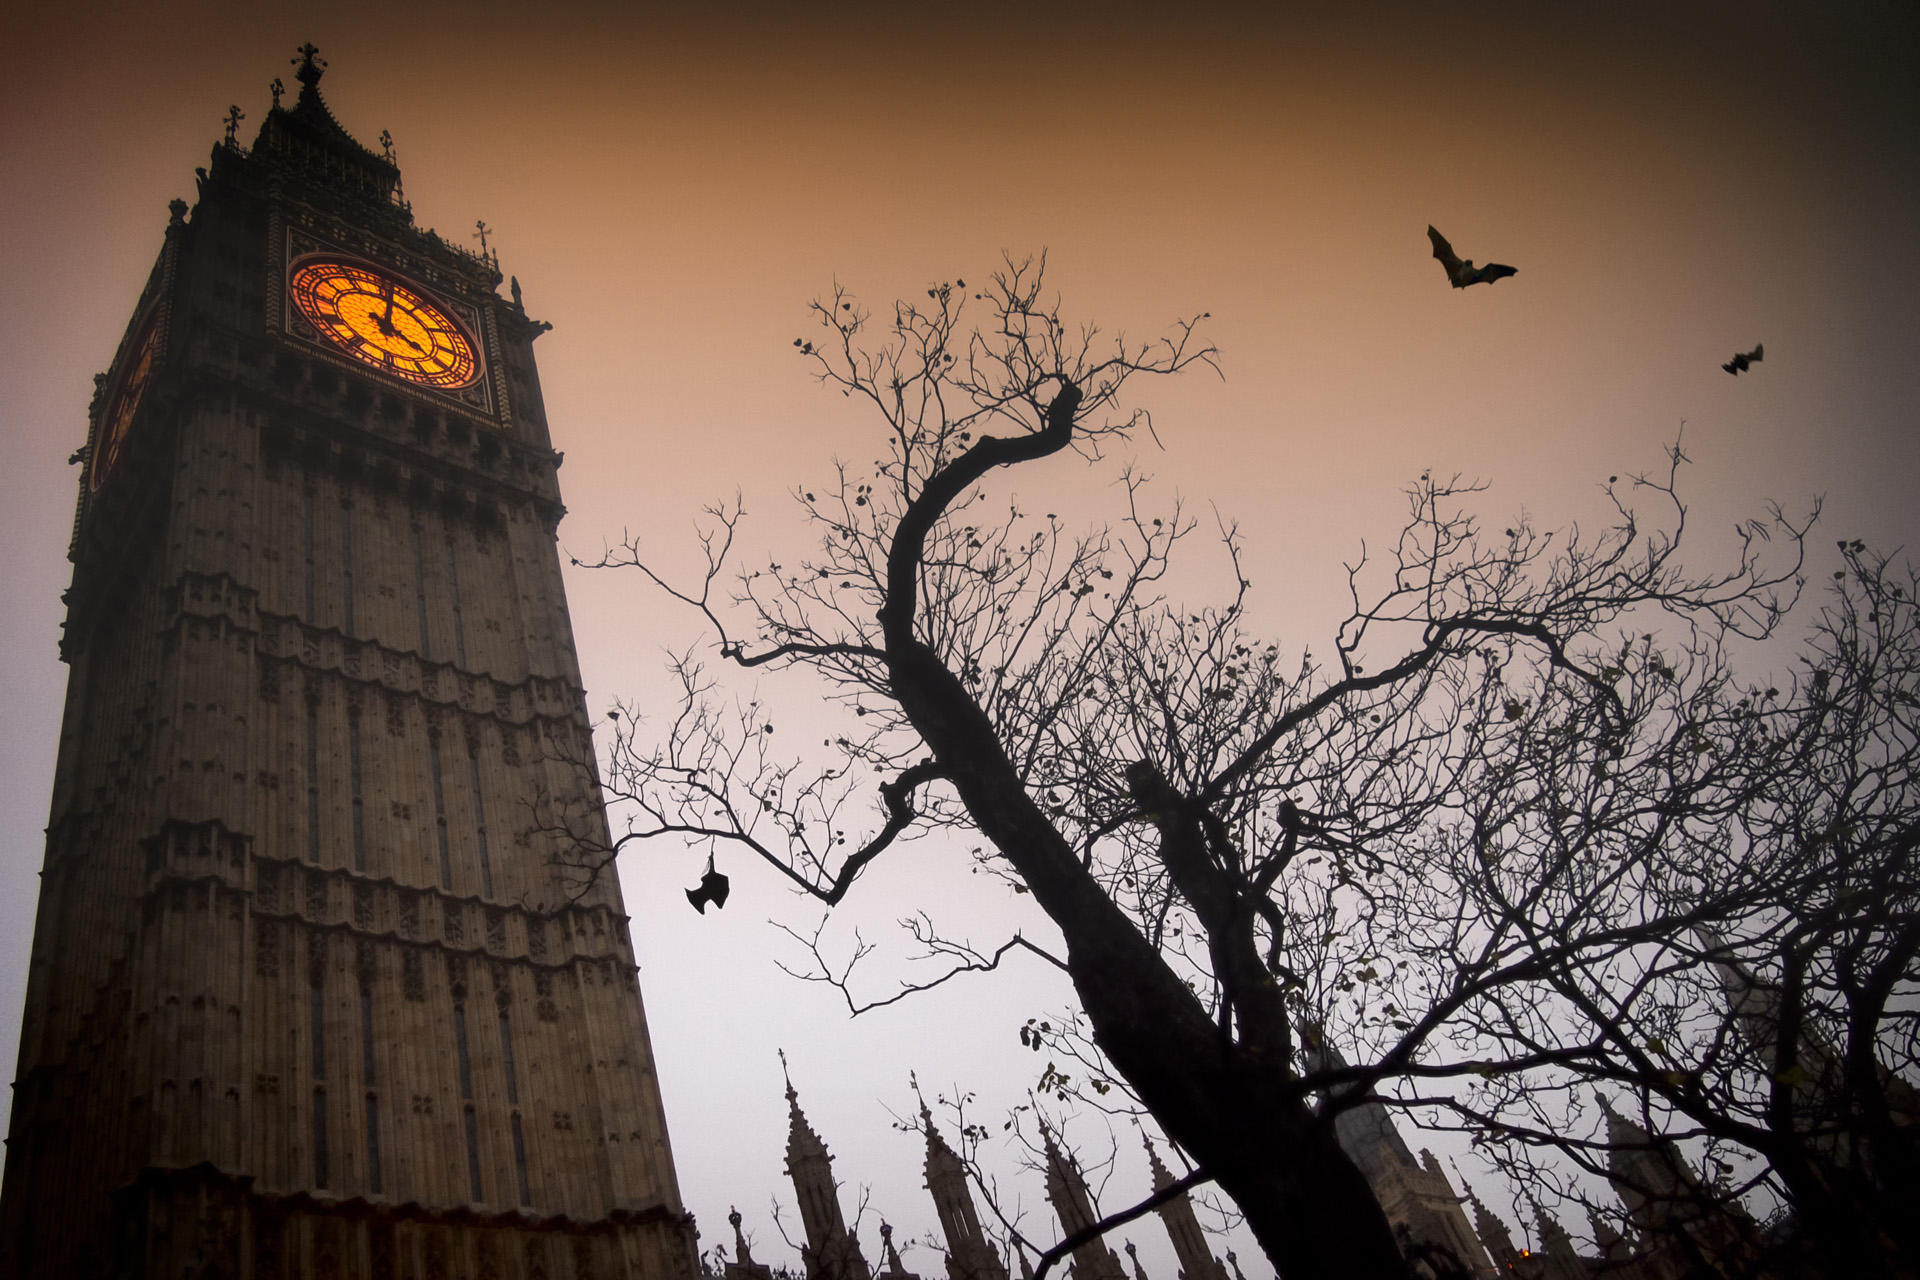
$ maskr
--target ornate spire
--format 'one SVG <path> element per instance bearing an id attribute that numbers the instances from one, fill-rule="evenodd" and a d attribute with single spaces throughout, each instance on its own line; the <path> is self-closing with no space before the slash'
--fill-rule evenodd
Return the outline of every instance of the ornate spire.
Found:
<path id="1" fill-rule="evenodd" d="M 1157 1149 L 1143 1126 L 1142 1137 L 1148 1155 L 1153 1189 L 1158 1192 L 1176 1180 L 1157 1154 Z"/>
<path id="2" fill-rule="evenodd" d="M 1058 1147 L 1049 1126 L 1042 1119 L 1040 1126 L 1046 1158 L 1046 1181 L 1047 1195 L 1060 1221 L 1063 1237 L 1072 1235 L 1095 1224 L 1099 1219 L 1084 1178 L 1075 1161 Z M 1093 1239 L 1073 1251 L 1075 1280 L 1127 1280 L 1117 1256 L 1100 1239 Z"/>
<path id="3" fill-rule="evenodd" d="M 1211 1253 L 1203 1231 L 1198 1222 L 1189 1196 L 1182 1192 L 1154 1210 L 1165 1226 L 1180 1265 L 1180 1280 L 1227 1280 L 1226 1270 Z M 1143 1127 L 1142 1136 L 1147 1151 L 1154 1190 L 1158 1192 L 1172 1185 L 1176 1180 L 1160 1158 L 1153 1142 Z"/>
<path id="4" fill-rule="evenodd" d="M 1586 1269 L 1569 1234 L 1537 1200 L 1532 1204 L 1540 1231 L 1541 1252 L 1545 1257 L 1545 1280 L 1586 1280 Z"/>
<path id="5" fill-rule="evenodd" d="M 364 147 L 339 124 L 325 104 L 318 87 L 327 64 L 311 41 L 298 48 L 292 62 L 300 89 L 292 107 L 283 106 L 281 81 L 274 81 L 274 106 L 263 122 L 254 146 L 254 155 L 336 191 L 352 193 L 382 204 L 391 203 L 397 190 L 398 170 L 391 160 Z M 229 121 L 230 135 L 237 121 Z"/>
<path id="6" fill-rule="evenodd" d="M 927 1147 L 925 1162 L 926 1189 L 930 1192 L 947 1246 L 946 1272 L 949 1280 L 1007 1280 L 1007 1271 L 981 1227 L 964 1164 L 943 1138 L 923 1097 L 920 1110 Z"/>
<path id="7" fill-rule="evenodd" d="M 296 57 L 290 61 L 296 68 L 296 79 L 303 85 L 302 98 L 310 90 L 317 92 L 317 86 L 328 64 L 325 60 L 318 57 L 319 49 L 309 40 L 296 50 Z"/>
<path id="8" fill-rule="evenodd" d="M 892 1280 L 921 1280 L 918 1276 L 907 1272 L 892 1241 L 892 1227 L 883 1220 L 879 1229 L 883 1244 L 883 1260 L 885 1269 L 882 1274 Z"/>
<path id="9" fill-rule="evenodd" d="M 1482 1244 L 1498 1269 L 1512 1270 L 1519 1255 L 1505 1223 L 1488 1209 L 1468 1186 L 1467 1198 L 1474 1210 L 1474 1226 Z"/>
<path id="10" fill-rule="evenodd" d="M 830 1153 L 801 1111 L 782 1050 L 780 1054 L 790 1111 L 787 1171 L 793 1183 L 806 1238 L 802 1254 L 809 1280 L 871 1280 L 871 1268 L 862 1255 L 856 1239 L 847 1231 L 832 1173 Z"/>
<path id="11" fill-rule="evenodd" d="M 1627 1240 L 1610 1219 L 1598 1211 L 1596 1207 L 1589 1205 L 1587 1211 L 1590 1226 L 1602 1259 L 1609 1263 L 1620 1263 L 1630 1259 L 1632 1252 Z"/>
<path id="12" fill-rule="evenodd" d="M 743 1266 L 751 1266 L 753 1262 L 749 1246 L 744 1237 L 742 1226 L 743 1219 L 736 1206 L 730 1206 L 728 1220 L 734 1231 L 736 1243 L 735 1254 L 737 1263 Z"/>
<path id="13" fill-rule="evenodd" d="M 772 1271 L 767 1265 L 755 1262 L 741 1227 L 742 1217 L 737 1208 L 730 1206 L 728 1221 L 733 1229 L 735 1237 L 735 1261 L 725 1264 L 722 1270 L 724 1280 L 772 1280 Z M 716 1252 L 723 1252 L 722 1247 L 716 1247 Z"/>

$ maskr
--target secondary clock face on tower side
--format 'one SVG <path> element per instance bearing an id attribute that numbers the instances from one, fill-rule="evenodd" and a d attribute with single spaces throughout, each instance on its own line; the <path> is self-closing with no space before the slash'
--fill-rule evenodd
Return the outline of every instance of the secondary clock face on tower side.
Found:
<path id="1" fill-rule="evenodd" d="M 128 360 L 102 416 L 90 462 L 89 486 L 96 491 L 116 461 L 142 402 L 154 368 L 158 330 L 156 317 L 150 315 L 139 331 Z"/>
<path id="2" fill-rule="evenodd" d="M 382 270 L 360 261 L 334 258 L 308 258 L 293 265 L 288 285 L 293 303 L 324 339 L 363 363 L 400 378 L 433 388 L 453 390 L 474 384 L 481 373 L 474 342 L 453 319 L 418 290 Z"/>

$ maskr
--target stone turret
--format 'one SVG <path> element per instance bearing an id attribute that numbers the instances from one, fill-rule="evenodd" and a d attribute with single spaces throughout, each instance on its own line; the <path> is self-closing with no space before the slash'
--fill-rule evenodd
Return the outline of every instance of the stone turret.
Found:
<path id="1" fill-rule="evenodd" d="M 1046 1157 L 1046 1192 L 1060 1220 L 1063 1239 L 1095 1224 L 1099 1219 L 1083 1176 L 1072 1156 L 1060 1150 L 1050 1130 L 1043 1124 L 1041 1129 Z M 1075 1280 L 1128 1280 L 1117 1256 L 1101 1240 L 1093 1239 L 1073 1250 Z"/>
<path id="2" fill-rule="evenodd" d="M 767 1265 L 755 1262 L 742 1230 L 742 1216 L 736 1208 L 730 1206 L 728 1221 L 733 1229 L 735 1237 L 735 1261 L 726 1264 L 723 1270 L 724 1280 L 771 1280 L 772 1272 Z"/>
<path id="3" fill-rule="evenodd" d="M 798 1105 L 797 1094 L 789 1079 L 785 1093 L 791 1110 L 786 1168 L 794 1187 L 806 1239 L 802 1255 L 808 1280 L 872 1280 L 871 1269 L 861 1252 L 857 1240 L 847 1231 L 832 1174 L 832 1159 L 823 1141 L 811 1128 Z"/>
<path id="4" fill-rule="evenodd" d="M 1375 1097 L 1345 1104 L 1334 1117 L 1335 1131 L 1341 1147 L 1366 1178 L 1382 1210 L 1406 1248 L 1438 1250 L 1451 1255 L 1472 1274 L 1485 1276 L 1496 1270 L 1469 1225 L 1458 1195 L 1432 1153 L 1423 1151 L 1417 1160 L 1400 1132 L 1388 1107 Z M 1339 1069 L 1347 1065 L 1339 1052 L 1315 1027 L 1302 1023 L 1299 1029 L 1302 1048 L 1309 1070 Z M 1332 1105 L 1331 1099 L 1323 1099 L 1322 1106 Z"/>
<path id="5" fill-rule="evenodd" d="M 1726 1202 L 1717 1190 L 1702 1181 L 1672 1141 L 1653 1138 L 1644 1127 L 1615 1111 L 1605 1094 L 1595 1095 L 1607 1118 L 1610 1180 L 1632 1224 L 1647 1248 L 1650 1261 L 1687 1271 L 1713 1259 L 1717 1265 L 1759 1256 L 1758 1228 L 1737 1203 Z"/>
<path id="6" fill-rule="evenodd" d="M 1180 1265 L 1180 1280 L 1228 1280 L 1226 1268 L 1212 1256 L 1203 1232 L 1195 1215 L 1191 1198 L 1184 1191 L 1156 1209 L 1166 1227 Z M 1153 1190 L 1157 1193 L 1171 1186 L 1176 1180 L 1161 1160 L 1152 1141 L 1143 1134 L 1151 1168 Z"/>
<path id="7" fill-rule="evenodd" d="M 1536 1203 L 1534 1208 L 1541 1239 L 1541 1249 L 1535 1260 L 1538 1264 L 1537 1274 L 1544 1280 L 1588 1280 L 1588 1267 L 1580 1256 L 1569 1234 L 1544 1207 Z"/>
<path id="8" fill-rule="evenodd" d="M 899 1254 L 892 1241 L 892 1227 L 883 1220 L 879 1229 L 882 1240 L 883 1254 L 883 1269 L 880 1275 L 886 1280 L 922 1280 L 918 1276 L 908 1272 L 905 1268 Z"/>
<path id="9" fill-rule="evenodd" d="M 1513 1274 L 1518 1270 L 1523 1254 L 1515 1246 L 1505 1223 L 1469 1190 L 1467 1199 L 1474 1209 L 1474 1222 L 1478 1236 L 1497 1270 L 1503 1274 Z"/>
<path id="10" fill-rule="evenodd" d="M 964 1165 L 939 1132 L 923 1102 L 921 1115 L 928 1148 L 925 1163 L 926 1187 L 931 1194 L 947 1245 L 946 1267 L 948 1280 L 1008 1280 L 1008 1272 L 982 1229 L 968 1183 Z"/>
<path id="11" fill-rule="evenodd" d="M 1599 1251 L 1600 1261 L 1606 1266 L 1616 1268 L 1628 1262 L 1633 1256 L 1631 1245 L 1613 1223 L 1590 1205 L 1587 1210 L 1589 1223 Z"/>

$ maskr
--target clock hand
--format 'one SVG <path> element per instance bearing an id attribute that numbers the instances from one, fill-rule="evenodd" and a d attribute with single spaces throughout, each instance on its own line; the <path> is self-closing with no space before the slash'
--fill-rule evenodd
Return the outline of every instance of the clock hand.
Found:
<path id="1" fill-rule="evenodd" d="M 393 285 L 391 281 L 383 281 L 383 288 L 386 304 L 386 310 L 384 315 L 377 318 L 378 327 L 383 334 L 390 337 L 398 335 L 392 324 L 392 317 L 394 302 Z"/>
<path id="2" fill-rule="evenodd" d="M 411 338 L 408 334 L 397 327 L 393 327 L 389 331 L 390 336 L 407 345 L 410 351 L 418 353 L 424 353 L 431 349 L 430 345 L 426 346 L 421 345 Z"/>

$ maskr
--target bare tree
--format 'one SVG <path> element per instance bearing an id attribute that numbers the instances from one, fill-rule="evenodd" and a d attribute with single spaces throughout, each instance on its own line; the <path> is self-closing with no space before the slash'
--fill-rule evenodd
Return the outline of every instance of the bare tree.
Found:
<path id="1" fill-rule="evenodd" d="M 1431 846 L 1480 919 L 1515 919 L 1511 949 L 1547 975 L 1530 1000 L 1486 1001 L 1449 1033 L 1544 1065 L 1523 1074 L 1488 1073 L 1457 1111 L 1521 1179 L 1538 1180 L 1537 1151 L 1556 1150 L 1596 1174 L 1641 1167 L 1642 1219 L 1680 1216 L 1690 1237 L 1729 1228 L 1707 1212 L 1758 1188 L 1789 1208 L 1798 1246 L 1851 1275 L 1920 1275 L 1920 1094 L 1913 1088 L 1920 1009 L 1920 883 L 1913 856 L 1920 833 L 1920 629 L 1914 576 L 1855 542 L 1843 543 L 1832 598 L 1782 676 L 1760 684 L 1736 680 L 1723 650 L 1697 636 L 1678 649 L 1643 637 L 1620 651 L 1614 684 L 1627 711 L 1624 737 L 1551 700 L 1524 703 L 1513 718 L 1498 717 L 1473 808 Z M 1709 1177 L 1666 1179 L 1660 1165 L 1622 1158 L 1623 1146 L 1660 1154 L 1693 1139 Z M 1598 1112 L 1587 1099 L 1596 1083 L 1629 1111 L 1625 1118 Z M 1592 739 L 1598 750 L 1570 750 L 1568 741 Z"/>
<path id="2" fill-rule="evenodd" d="M 1397 542 L 1350 567 L 1353 609 L 1321 661 L 1249 634 L 1238 532 L 1223 527 L 1219 544 L 1238 585 L 1210 607 L 1179 607 L 1164 598 L 1171 554 L 1197 527 L 1177 506 L 1154 514 L 1140 476 L 1121 465 L 1117 522 L 1078 537 L 993 487 L 1007 472 L 1075 451 L 1093 465 L 1150 424 L 1121 400 L 1138 379 L 1214 362 L 1188 321 L 1157 342 L 1135 344 L 1064 324 L 1035 263 L 1010 264 L 981 292 L 945 284 L 875 320 L 841 290 L 813 305 L 818 334 L 795 342 L 821 380 L 871 411 L 885 430 L 885 457 L 796 498 L 820 532 L 818 547 L 736 569 L 740 506 L 714 509 L 700 581 L 669 583 L 630 542 L 601 561 L 637 568 L 710 625 L 728 667 L 811 674 L 845 710 L 850 729 L 811 756 L 781 755 L 759 704 L 734 700 L 691 652 L 675 666 L 684 698 L 655 738 L 620 719 L 602 782 L 628 818 L 617 839 L 559 820 L 583 876 L 636 842 L 661 838 L 749 849 L 822 903 L 839 903 L 874 857 L 942 829 L 974 834 L 981 866 L 1032 897 L 1063 937 L 1067 970 L 1102 1064 L 1239 1207 L 1282 1277 L 1409 1274 L 1392 1229 L 1335 1136 L 1331 1115 L 1390 1086 L 1401 1100 L 1525 1136 L 1552 1130 L 1526 1109 L 1533 1081 L 1601 1080 L 1676 1110 L 1683 1072 L 1649 1044 L 1647 999 L 1665 999 L 1663 954 L 1708 958 L 1699 930 L 1737 922 L 1712 904 L 1727 887 L 1786 906 L 1769 872 L 1706 875 L 1707 856 L 1744 860 L 1756 841 L 1740 826 L 1766 785 L 1751 714 L 1734 699 L 1729 646 L 1770 636 L 1797 595 L 1807 521 L 1750 522 L 1722 570 L 1685 569 L 1678 447 L 1662 472 L 1609 486 L 1615 516 L 1601 531 L 1540 532 L 1525 521 L 1487 537 L 1470 509 L 1477 487 L 1423 475 Z M 922 936 L 963 970 L 995 967 L 1006 953 L 939 943 L 930 924 Z M 1348 1066 L 1302 1042 L 1344 1045 Z"/>

